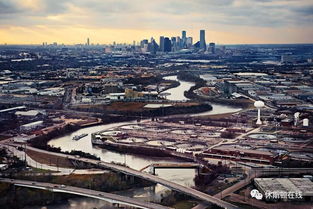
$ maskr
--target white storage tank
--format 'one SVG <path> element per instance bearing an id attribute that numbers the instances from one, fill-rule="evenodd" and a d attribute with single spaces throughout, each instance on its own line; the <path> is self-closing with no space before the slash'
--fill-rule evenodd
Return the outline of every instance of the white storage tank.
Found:
<path id="1" fill-rule="evenodd" d="M 303 119 L 303 125 L 304 127 L 308 127 L 309 125 L 309 120 L 310 119 L 307 118 Z"/>

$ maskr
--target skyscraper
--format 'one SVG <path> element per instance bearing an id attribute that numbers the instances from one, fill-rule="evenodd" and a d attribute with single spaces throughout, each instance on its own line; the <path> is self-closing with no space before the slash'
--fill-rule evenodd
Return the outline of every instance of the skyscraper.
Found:
<path id="1" fill-rule="evenodd" d="M 140 47 L 143 48 L 144 48 L 144 46 L 148 44 L 148 40 L 146 39 L 142 40 L 140 43 Z"/>
<path id="2" fill-rule="evenodd" d="M 87 38 L 87 44 L 85 45 L 89 46 L 90 44 L 90 40 L 91 39 Z"/>
<path id="3" fill-rule="evenodd" d="M 186 31 L 182 31 L 182 38 L 185 39 L 186 39 Z"/>
<path id="4" fill-rule="evenodd" d="M 182 31 L 182 37 L 181 48 L 186 48 L 187 37 L 186 36 L 186 31 Z"/>
<path id="5" fill-rule="evenodd" d="M 200 49 L 204 49 L 202 50 L 206 51 L 206 47 L 205 34 L 205 30 L 200 30 Z"/>
<path id="6" fill-rule="evenodd" d="M 182 47 L 181 48 L 182 44 L 182 39 L 178 36 L 177 35 L 176 40 L 177 50 L 180 50 Z"/>
<path id="7" fill-rule="evenodd" d="M 209 43 L 209 46 L 208 51 L 213 54 L 215 54 L 215 43 Z"/>
<path id="8" fill-rule="evenodd" d="M 188 37 L 186 42 L 187 48 L 190 48 L 193 44 L 193 38 L 192 37 Z"/>
<path id="9" fill-rule="evenodd" d="M 159 42 L 160 51 L 164 52 L 164 36 L 160 36 L 160 44 Z"/>
<path id="10" fill-rule="evenodd" d="M 164 52 L 171 52 L 172 45 L 170 39 L 167 37 L 165 37 L 164 40 Z"/>
<path id="11" fill-rule="evenodd" d="M 155 38 L 151 38 L 151 41 L 148 45 L 148 51 L 152 54 L 156 54 L 157 51 L 159 47 L 158 46 L 154 39 Z"/>
<path id="12" fill-rule="evenodd" d="M 171 37 L 172 51 L 177 51 L 178 50 L 177 46 L 176 37 Z"/>

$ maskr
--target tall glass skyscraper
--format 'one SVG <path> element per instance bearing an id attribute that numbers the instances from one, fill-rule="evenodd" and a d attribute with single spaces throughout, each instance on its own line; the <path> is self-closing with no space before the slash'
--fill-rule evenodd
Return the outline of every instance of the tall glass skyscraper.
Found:
<path id="1" fill-rule="evenodd" d="M 185 39 L 186 39 L 186 31 L 182 31 L 182 38 Z"/>
<path id="2" fill-rule="evenodd" d="M 186 44 L 187 40 L 186 31 L 182 31 L 182 39 L 181 48 L 186 48 Z"/>
<path id="3" fill-rule="evenodd" d="M 171 52 L 172 47 L 170 39 L 167 37 L 165 37 L 164 40 L 164 52 Z"/>
<path id="4" fill-rule="evenodd" d="M 164 52 L 164 36 L 160 36 L 160 41 L 159 46 L 160 44 L 159 48 L 160 46 L 160 51 Z"/>
<path id="5" fill-rule="evenodd" d="M 200 30 L 200 49 L 202 49 L 206 51 L 206 47 L 205 34 L 205 30 Z"/>

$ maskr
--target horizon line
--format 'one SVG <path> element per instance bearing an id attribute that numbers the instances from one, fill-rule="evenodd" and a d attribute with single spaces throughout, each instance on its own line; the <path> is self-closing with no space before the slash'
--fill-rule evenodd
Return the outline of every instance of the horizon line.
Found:
<path id="1" fill-rule="evenodd" d="M 313 45 L 313 42 L 303 42 L 297 43 L 293 42 L 289 43 L 226 43 L 220 44 L 215 42 L 211 42 L 209 43 L 214 43 L 217 45 Z M 36 43 L 4 43 L 0 44 L 0 46 L 43 46 L 43 44 L 42 43 L 46 43 L 49 44 L 45 46 L 53 45 L 55 43 L 53 42 L 49 43 L 47 42 L 43 42 L 41 43 L 42 44 Z M 90 43 L 90 45 L 88 45 L 85 43 L 62 43 L 54 42 L 57 43 L 57 46 L 63 46 L 61 45 L 68 46 L 75 46 L 79 45 L 86 46 L 106 46 L 113 45 L 113 42 L 109 44 L 99 43 Z M 133 45 L 133 43 L 129 43 L 125 42 L 126 43 L 116 43 L 116 45 Z M 139 46 L 137 43 L 136 46 Z"/>

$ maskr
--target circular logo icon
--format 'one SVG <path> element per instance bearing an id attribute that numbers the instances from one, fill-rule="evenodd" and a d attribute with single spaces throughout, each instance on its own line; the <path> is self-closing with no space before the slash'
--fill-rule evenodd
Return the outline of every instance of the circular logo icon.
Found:
<path id="1" fill-rule="evenodd" d="M 261 200 L 263 197 L 264 196 L 260 193 L 257 193 L 255 197 L 257 200 Z"/>
<path id="2" fill-rule="evenodd" d="M 252 189 L 250 193 L 251 197 L 258 199 L 256 200 L 261 200 L 263 197 L 262 193 L 260 193 L 257 189 L 253 189 L 253 191 Z"/>
<path id="3" fill-rule="evenodd" d="M 253 190 L 252 189 L 250 193 L 251 197 L 256 197 L 256 195 L 260 192 L 258 190 L 254 189 Z"/>

